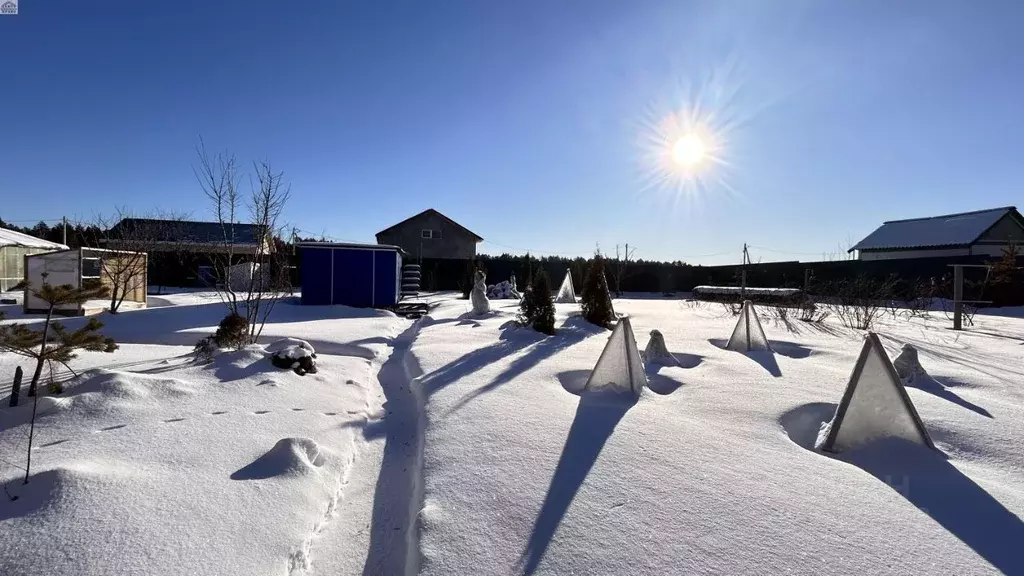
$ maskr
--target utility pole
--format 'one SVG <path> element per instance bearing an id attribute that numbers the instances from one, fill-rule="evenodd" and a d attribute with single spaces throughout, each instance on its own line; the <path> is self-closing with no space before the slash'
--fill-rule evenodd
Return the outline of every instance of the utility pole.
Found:
<path id="1" fill-rule="evenodd" d="M 66 247 L 67 245 L 67 219 L 65 215 L 62 219 L 63 231 L 63 235 L 62 233 L 63 238 L 62 245 L 63 243 Z"/>
<path id="2" fill-rule="evenodd" d="M 953 330 L 962 330 L 963 301 L 963 265 L 954 265 L 954 321 Z"/>
<path id="3" fill-rule="evenodd" d="M 741 271 L 741 300 L 745 300 L 745 294 L 747 278 L 746 277 L 746 267 L 749 262 L 748 247 L 746 243 L 744 243 L 743 248 L 743 259 Z"/>

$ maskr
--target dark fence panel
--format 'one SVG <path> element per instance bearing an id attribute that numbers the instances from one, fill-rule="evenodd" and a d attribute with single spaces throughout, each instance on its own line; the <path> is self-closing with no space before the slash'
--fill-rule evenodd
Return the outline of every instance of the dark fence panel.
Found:
<path id="1" fill-rule="evenodd" d="M 809 262 L 792 261 L 751 264 L 746 266 L 747 285 L 752 287 L 801 288 L 814 295 L 815 287 L 858 278 L 882 281 L 895 278 L 897 296 L 908 296 L 923 283 L 935 285 L 937 295 L 951 297 L 952 264 L 991 264 L 999 259 L 994 257 L 975 256 L 869 261 L 852 260 Z M 478 265 L 486 272 L 488 285 L 507 280 L 514 273 L 521 288 L 534 270 L 543 269 L 550 276 L 552 287 L 560 286 L 567 269 L 571 272 L 577 292 L 581 290 L 589 262 L 582 258 L 573 259 L 550 257 L 540 259 L 506 255 L 498 256 L 481 255 L 475 260 L 423 259 L 421 288 L 425 291 L 468 291 L 471 281 L 472 264 Z M 610 287 L 615 288 L 621 277 L 621 291 L 663 293 L 690 292 L 697 285 L 739 286 L 742 266 L 738 264 L 717 266 L 692 266 L 680 263 L 638 261 L 630 263 L 621 274 L 617 274 L 619 263 L 607 259 L 606 273 Z M 985 269 L 967 269 L 965 299 L 993 299 L 996 305 L 1024 305 L 1024 274 L 1017 274 L 1010 285 L 982 288 Z M 1018 266 L 1024 266 L 1023 257 L 1018 259 Z"/>

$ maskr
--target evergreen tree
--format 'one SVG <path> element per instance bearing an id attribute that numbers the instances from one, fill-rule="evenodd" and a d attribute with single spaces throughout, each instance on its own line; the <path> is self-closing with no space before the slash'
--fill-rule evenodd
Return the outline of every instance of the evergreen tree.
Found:
<path id="1" fill-rule="evenodd" d="M 541 269 L 534 274 L 533 282 L 526 291 L 521 302 L 518 322 L 523 325 L 531 325 L 539 332 L 550 335 L 555 334 L 555 310 L 549 278 L 545 271 Z"/>
<path id="2" fill-rule="evenodd" d="M 990 270 L 991 294 L 994 306 L 1002 306 L 1019 305 L 1022 284 L 1024 284 L 1024 275 L 1017 268 L 1017 262 L 1020 252 L 1016 245 L 1010 245 L 1003 249 L 1001 259 L 993 263 Z"/>
<path id="3" fill-rule="evenodd" d="M 533 270 L 534 268 L 533 259 L 529 253 L 527 253 L 522 257 L 520 266 L 521 272 L 520 277 L 525 279 L 525 286 L 527 287 L 532 286 L 533 280 Z"/>
<path id="4" fill-rule="evenodd" d="M 606 327 L 614 318 L 611 302 L 611 298 L 604 269 L 604 262 L 602 257 L 598 252 L 593 259 L 589 268 L 582 287 L 581 307 L 584 318 L 589 322 L 599 326 Z"/>
<path id="5" fill-rule="evenodd" d="M 36 395 L 37 385 L 45 363 L 54 361 L 65 365 L 75 357 L 75 350 L 112 352 L 118 348 L 113 340 L 98 333 L 103 325 L 97 318 L 90 318 L 84 326 L 74 331 L 69 331 L 59 322 L 51 322 L 54 311 L 59 307 L 70 304 L 81 304 L 90 299 L 103 298 L 109 293 L 106 287 L 76 288 L 70 285 L 54 286 L 46 283 L 44 274 L 44 283 L 38 288 L 29 288 L 32 294 L 47 304 L 47 315 L 41 329 L 35 329 L 20 323 L 0 325 L 0 352 L 8 352 L 35 359 L 36 367 L 28 391 L 29 396 Z M 5 316 L 0 312 L 0 321 Z"/>

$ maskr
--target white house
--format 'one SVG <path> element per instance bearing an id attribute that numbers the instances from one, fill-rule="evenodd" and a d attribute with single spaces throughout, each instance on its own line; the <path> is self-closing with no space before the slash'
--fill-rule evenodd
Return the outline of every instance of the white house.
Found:
<path id="1" fill-rule="evenodd" d="M 1024 246 L 1024 219 L 1014 206 L 913 219 L 888 221 L 851 248 L 850 252 L 856 251 L 859 260 L 903 259 L 960 256 L 1000 256 L 1008 245 Z"/>

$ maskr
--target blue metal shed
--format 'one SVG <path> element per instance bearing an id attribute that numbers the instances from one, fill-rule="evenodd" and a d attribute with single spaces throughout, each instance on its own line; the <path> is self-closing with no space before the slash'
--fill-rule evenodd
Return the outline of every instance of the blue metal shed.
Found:
<path id="1" fill-rule="evenodd" d="M 340 304 L 355 307 L 389 307 L 398 304 L 401 285 L 402 251 L 400 247 L 387 245 L 313 242 L 297 244 L 300 251 L 300 268 L 301 302 L 305 305 L 323 305 Z"/>

